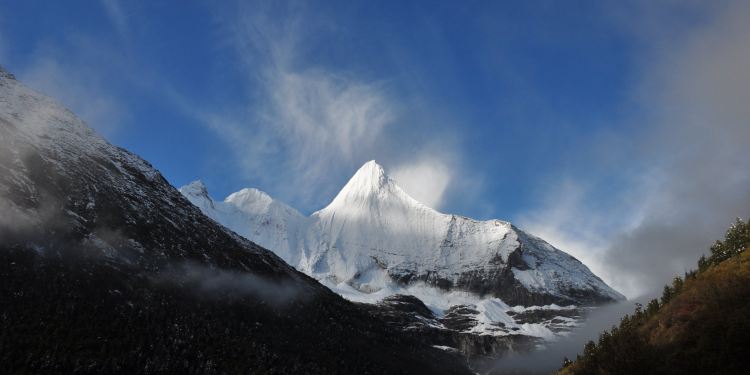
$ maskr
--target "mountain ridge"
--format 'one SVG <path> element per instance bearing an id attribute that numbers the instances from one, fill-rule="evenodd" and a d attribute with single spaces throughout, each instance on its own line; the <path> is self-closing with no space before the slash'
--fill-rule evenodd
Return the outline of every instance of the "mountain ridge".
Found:
<path id="1" fill-rule="evenodd" d="M 439 373 L 469 373 L 463 359 L 419 342 L 387 326 L 361 306 L 353 304 L 286 264 L 280 257 L 209 219 L 163 178 L 146 160 L 109 143 L 59 103 L 22 85 L 7 74 L 0 75 L 0 279 L 0 359 L 6 371 L 13 373 L 338 373 L 413 373 L 422 370 Z"/>
<path id="2" fill-rule="evenodd" d="M 371 160 L 358 169 L 330 203 L 307 217 L 279 201 L 291 211 L 284 216 L 276 216 L 263 212 L 246 211 L 238 216 L 232 207 L 208 208 L 220 202 L 193 194 L 186 188 L 180 189 L 191 202 L 204 209 L 206 214 L 244 236 L 273 250 L 291 265 L 345 295 L 362 301 L 371 298 L 373 302 L 388 295 L 405 292 L 402 287 L 423 284 L 446 291 L 463 291 L 500 299 L 509 304 L 529 306 L 555 303 L 559 305 L 592 305 L 625 298 L 609 287 L 578 260 L 506 221 L 496 220 L 479 221 L 461 216 L 441 213 L 413 199 L 388 176 L 382 166 Z M 225 199 L 222 204 L 232 203 Z"/>

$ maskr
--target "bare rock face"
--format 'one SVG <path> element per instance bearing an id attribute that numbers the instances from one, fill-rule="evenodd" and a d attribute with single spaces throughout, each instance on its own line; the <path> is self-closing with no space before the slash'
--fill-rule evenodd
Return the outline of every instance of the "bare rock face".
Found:
<path id="1" fill-rule="evenodd" d="M 478 312 L 470 306 L 459 305 L 453 307 L 442 317 L 438 318 L 418 299 L 412 296 L 402 295 L 394 295 L 383 300 L 371 309 L 371 313 L 382 319 L 395 328 L 415 337 L 426 344 L 432 345 L 450 353 L 460 353 L 472 362 L 499 357 L 510 351 L 521 352 L 529 351 L 544 340 L 515 333 L 499 324 L 497 330 L 504 330 L 507 335 L 480 335 L 467 332 L 477 324 L 475 317 Z"/>

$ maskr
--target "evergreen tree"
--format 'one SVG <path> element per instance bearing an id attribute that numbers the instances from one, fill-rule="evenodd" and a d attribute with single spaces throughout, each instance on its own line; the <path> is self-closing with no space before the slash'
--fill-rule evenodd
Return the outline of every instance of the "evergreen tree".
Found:
<path id="1" fill-rule="evenodd" d="M 698 271 L 700 272 L 704 272 L 709 267 L 711 263 L 710 262 L 705 256 L 706 255 L 703 255 L 699 258 L 698 263 Z"/>
<path id="2" fill-rule="evenodd" d="M 684 284 L 683 279 L 678 276 L 675 276 L 672 283 L 672 289 L 674 294 L 675 294 L 679 293 L 682 289 Z"/>
<path id="3" fill-rule="evenodd" d="M 710 248 L 712 264 L 717 264 L 736 255 L 737 255 L 750 245 L 750 221 L 747 223 L 738 217 L 727 231 L 723 241 L 717 240 Z"/>
<path id="4" fill-rule="evenodd" d="M 659 303 L 657 299 L 652 299 L 648 304 L 646 309 L 646 313 L 648 316 L 652 316 L 658 312 L 659 307 Z"/>
<path id="5" fill-rule="evenodd" d="M 661 299 L 661 304 L 663 305 L 669 302 L 673 296 L 674 295 L 674 291 L 669 285 L 665 285 L 663 291 L 663 293 Z"/>
<path id="6" fill-rule="evenodd" d="M 698 259 L 698 271 L 687 271 L 683 277 L 676 276 L 664 288 L 661 300 L 653 299 L 644 307 L 637 303 L 634 315 L 626 315 L 622 317 L 619 325 L 601 334 L 597 343 L 591 341 L 584 346 L 583 355 L 562 369 L 561 374 L 646 374 L 724 373 L 729 374 L 747 373 L 746 358 L 748 351 L 747 339 L 750 329 L 747 312 L 750 307 L 747 302 L 750 294 L 750 254 L 743 254 L 750 246 L 750 223 L 738 219 L 727 231 L 725 237 L 711 246 L 711 254 Z M 742 262 L 722 261 L 741 256 Z"/>

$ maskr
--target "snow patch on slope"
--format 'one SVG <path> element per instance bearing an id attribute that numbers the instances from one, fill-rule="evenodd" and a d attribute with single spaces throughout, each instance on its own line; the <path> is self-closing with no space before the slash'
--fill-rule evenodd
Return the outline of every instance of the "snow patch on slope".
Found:
<path id="1" fill-rule="evenodd" d="M 393 283 L 373 293 L 364 293 L 345 283 L 334 284 L 328 280 L 322 280 L 323 284 L 346 299 L 357 302 L 374 304 L 387 297 L 399 294 L 414 296 L 423 302 L 437 318 L 443 318 L 448 310 L 452 307 L 460 305 L 467 306 L 476 310 L 478 314 L 472 316 L 478 323 L 467 332 L 482 335 L 506 336 L 513 334 L 518 334 L 552 340 L 556 335 L 542 323 L 528 323 L 518 324 L 507 312 L 525 312 L 528 308 L 521 306 L 509 306 L 498 298 L 483 298 L 471 293 L 459 291 L 445 291 L 420 283 L 404 286 L 400 286 Z M 535 306 L 536 309 L 553 310 L 563 310 L 575 308 L 575 306 L 562 307 L 554 305 Z M 498 329 L 498 324 L 502 324 L 505 329 Z"/>

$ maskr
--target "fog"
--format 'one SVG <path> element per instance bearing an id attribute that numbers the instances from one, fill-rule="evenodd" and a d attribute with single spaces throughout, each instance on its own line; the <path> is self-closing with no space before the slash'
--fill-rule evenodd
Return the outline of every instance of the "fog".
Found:
<path id="1" fill-rule="evenodd" d="M 631 111 L 614 132 L 593 138 L 590 143 L 571 152 L 570 168 L 560 173 L 538 207 L 519 220 L 519 225 L 580 259 L 608 284 L 629 297 L 658 292 L 664 283 L 696 266 L 697 260 L 737 217 L 747 218 L 750 213 L 750 160 L 747 156 L 747 145 L 750 138 L 750 107 L 746 104 L 750 93 L 750 3 L 741 1 L 662 3 L 636 2 L 620 14 L 626 32 L 642 43 L 642 58 L 631 93 Z M 678 22 L 675 13 L 687 11 L 699 14 L 698 21 L 684 24 Z"/>
<path id="2" fill-rule="evenodd" d="M 192 262 L 185 262 L 171 265 L 152 279 L 158 284 L 171 284 L 192 289 L 198 296 L 206 298 L 249 297 L 255 297 L 276 307 L 282 307 L 294 302 L 298 302 L 306 296 L 294 279 L 273 280 L 250 273 L 223 269 L 213 266 L 209 266 Z"/>
<path id="3" fill-rule="evenodd" d="M 584 323 L 568 335 L 548 343 L 542 348 L 527 354 L 519 353 L 511 353 L 495 362 L 485 373 L 490 374 L 548 374 L 562 367 L 564 357 L 573 360 L 581 353 L 585 344 L 590 340 L 597 341 L 600 333 L 604 330 L 608 330 L 614 325 L 619 324 L 620 319 L 626 314 L 633 313 L 636 302 L 644 303 L 647 298 L 639 298 L 635 300 L 625 301 L 593 309 L 587 313 L 587 317 Z"/>

